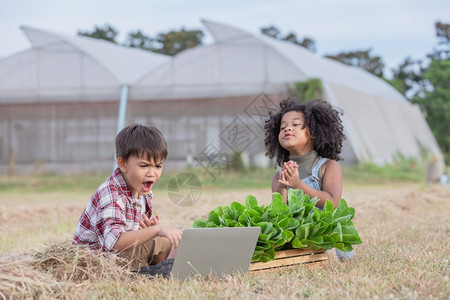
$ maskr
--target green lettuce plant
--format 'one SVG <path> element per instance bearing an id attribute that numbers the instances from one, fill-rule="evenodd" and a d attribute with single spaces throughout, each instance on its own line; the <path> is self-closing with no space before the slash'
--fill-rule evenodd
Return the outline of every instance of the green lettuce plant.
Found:
<path id="1" fill-rule="evenodd" d="M 220 227 L 243 227 L 260 226 L 261 230 L 252 259 L 252 261 L 266 262 L 274 259 L 276 250 L 282 250 L 298 248 L 313 249 L 330 249 L 335 248 L 345 251 L 351 251 L 354 244 L 361 244 L 362 242 L 352 220 L 355 214 L 355 209 L 348 206 L 345 200 L 341 199 L 338 206 L 334 209 L 333 204 L 327 199 L 322 211 L 316 207 L 317 197 L 311 198 L 301 190 L 289 189 L 288 194 L 288 206 L 284 201 L 282 196 L 278 193 L 273 193 L 273 200 L 269 206 L 259 206 L 256 198 L 250 195 L 246 197 L 245 205 L 233 201 L 230 206 L 219 206 L 210 212 L 207 219 L 202 218 L 196 219 L 193 223 L 193 228 Z"/>

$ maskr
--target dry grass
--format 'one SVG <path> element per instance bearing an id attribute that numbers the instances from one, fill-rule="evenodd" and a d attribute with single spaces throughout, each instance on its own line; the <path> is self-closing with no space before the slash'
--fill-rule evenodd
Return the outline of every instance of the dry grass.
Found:
<path id="1" fill-rule="evenodd" d="M 342 263 L 332 260 L 327 266 L 316 269 L 299 268 L 281 272 L 258 275 L 236 275 L 214 280 L 194 279 L 183 282 L 158 278 L 152 280 L 132 274 L 118 261 L 113 261 L 71 245 L 68 241 L 72 236 L 75 225 L 86 200 L 79 200 L 28 204 L 27 195 L 21 195 L 0 207 L 0 223 L 9 225 L 0 227 L 0 275 L 0 298 L 25 299 L 35 298 L 80 299 L 148 299 L 152 298 L 175 299 L 193 298 L 214 299 L 274 299 L 297 298 L 320 299 L 446 299 L 450 298 L 449 265 L 450 243 L 450 187 L 436 185 L 427 187 L 414 184 L 401 186 L 372 186 L 364 188 L 353 187 L 345 189 L 344 197 L 356 210 L 355 224 L 363 241 L 362 245 L 357 246 L 355 259 Z M 204 216 L 212 209 L 219 205 L 228 205 L 233 201 L 244 202 L 246 194 L 254 194 L 261 203 L 270 203 L 270 191 L 257 189 L 248 192 L 236 191 L 204 191 L 201 200 L 193 207 L 181 208 L 173 205 L 167 196 L 157 197 L 154 203 L 154 209 L 161 217 L 161 223 L 189 227 L 195 218 Z"/>
<path id="2" fill-rule="evenodd" d="M 50 245 L 43 250 L 32 255 L 25 254 L 4 256 L 0 263 L 1 277 L 0 286 L 0 296 L 7 298 L 72 298 L 79 293 L 80 289 L 87 289 L 93 284 L 105 281 L 120 281 L 129 279 L 137 276 L 127 272 L 125 262 L 119 258 L 109 259 L 101 255 L 93 253 L 83 248 L 72 245 L 70 241 L 65 241 L 60 243 Z"/>

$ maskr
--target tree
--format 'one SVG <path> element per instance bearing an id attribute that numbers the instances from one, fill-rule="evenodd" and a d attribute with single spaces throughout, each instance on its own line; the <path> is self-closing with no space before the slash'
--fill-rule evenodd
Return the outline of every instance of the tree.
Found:
<path id="1" fill-rule="evenodd" d="M 92 38 L 101 39 L 112 42 L 117 44 L 116 38 L 118 34 L 118 31 L 110 25 L 106 24 L 102 27 L 98 26 L 95 26 L 93 31 L 89 32 L 86 32 L 78 31 L 78 35 L 92 37 Z"/>
<path id="2" fill-rule="evenodd" d="M 280 40 L 288 41 L 308 49 L 313 52 L 316 52 L 316 47 L 315 42 L 312 38 L 308 37 L 303 38 L 303 40 L 298 39 L 295 33 L 291 32 L 286 35 L 287 36 L 281 37 L 281 33 L 279 29 L 272 25 L 268 25 L 270 26 L 262 27 L 260 29 L 261 33 L 274 38 Z"/>
<path id="3" fill-rule="evenodd" d="M 201 30 L 186 30 L 183 28 L 179 31 L 171 31 L 167 33 L 159 33 L 156 39 L 156 46 L 154 50 L 155 52 L 170 55 L 174 55 L 184 50 L 195 47 L 202 44 L 202 39 L 204 35 Z"/>
<path id="4" fill-rule="evenodd" d="M 274 38 L 277 39 L 281 39 L 279 38 L 280 34 L 280 31 L 275 26 L 271 25 L 268 26 L 260 28 L 261 32 L 262 33 L 269 36 Z"/>
<path id="5" fill-rule="evenodd" d="M 300 43 L 295 33 L 291 32 L 292 33 L 288 33 L 284 38 L 281 39 L 283 40 L 291 42 L 291 43 L 299 45 Z"/>
<path id="6" fill-rule="evenodd" d="M 423 61 L 421 60 L 414 60 L 408 56 L 397 68 L 392 69 L 392 79 L 384 79 L 407 98 L 412 99 L 418 91 L 420 91 L 423 87 L 424 82 L 423 81 L 422 75 L 425 69 L 422 65 Z"/>
<path id="7" fill-rule="evenodd" d="M 413 102 L 419 105 L 426 114 L 426 119 L 430 127 L 434 134 L 436 139 L 448 161 L 450 157 L 450 59 L 444 60 L 435 60 L 431 62 L 427 70 L 424 72 L 423 77 L 430 84 L 429 88 L 422 91 L 422 93 L 413 98 Z"/>
<path id="8" fill-rule="evenodd" d="M 301 43 L 299 45 L 304 47 L 310 50 L 315 53 L 317 50 L 315 41 L 311 38 L 307 37 L 305 37 Z"/>
<path id="9" fill-rule="evenodd" d="M 385 64 L 380 56 L 373 56 L 369 53 L 373 50 L 369 49 L 367 50 L 361 50 L 345 52 L 342 52 L 335 55 L 326 55 L 326 57 L 334 60 L 338 61 L 347 65 L 359 67 L 379 77 L 383 77 L 383 71 Z"/>
<path id="10" fill-rule="evenodd" d="M 295 83 L 292 88 L 289 89 L 289 97 L 301 100 L 299 102 L 305 103 L 309 100 L 320 98 L 324 98 L 324 92 L 321 79 L 316 78 L 312 78 L 305 81 Z"/>
<path id="11" fill-rule="evenodd" d="M 154 51 L 155 49 L 154 43 L 155 41 L 154 39 L 146 35 L 139 30 L 136 30 L 138 31 L 128 33 L 126 42 L 125 42 L 124 46 L 135 48 L 139 48 L 145 50 Z"/>
<path id="12" fill-rule="evenodd" d="M 433 52 L 427 56 L 431 61 L 427 68 L 423 69 L 422 77 L 423 83 L 421 88 L 415 95 L 411 102 L 418 104 L 425 113 L 427 121 L 448 163 L 450 156 L 450 24 L 436 22 L 435 25 L 439 48 L 435 48 Z"/>
<path id="13" fill-rule="evenodd" d="M 435 23 L 436 36 L 438 39 L 438 44 L 437 48 L 434 48 L 434 51 L 430 54 L 428 56 L 431 60 L 435 60 L 450 59 L 450 24 L 446 24 L 439 21 Z"/>
<path id="14" fill-rule="evenodd" d="M 450 40 L 450 24 L 443 23 L 439 21 L 438 20 L 435 24 L 436 32 L 436 36 L 441 39 L 442 39 L 441 43 L 448 43 Z"/>
<path id="15" fill-rule="evenodd" d="M 124 46 L 136 48 L 169 55 L 174 55 L 186 49 L 195 47 L 202 44 L 202 40 L 204 35 L 201 30 L 186 30 L 183 28 L 178 31 L 172 31 L 165 33 L 160 33 L 154 38 L 145 34 L 140 30 L 133 31 L 128 33 Z M 102 27 L 96 26 L 92 32 L 86 32 L 78 31 L 78 35 L 86 36 L 98 39 L 106 40 L 117 44 L 116 38 L 118 34 L 118 31 L 110 25 L 107 24 Z"/>
<path id="16" fill-rule="evenodd" d="M 429 87 L 429 83 L 423 76 L 427 69 L 427 66 L 424 67 L 424 60 L 412 60 L 409 56 L 396 68 L 392 69 L 393 77 L 392 79 L 385 79 L 389 83 L 411 101 L 415 97 L 417 96 Z M 436 35 L 438 39 L 438 44 L 436 48 L 434 48 L 432 53 L 427 54 L 428 61 L 436 61 L 450 58 L 450 49 L 449 45 L 450 37 L 450 25 L 438 21 L 435 24 Z"/>

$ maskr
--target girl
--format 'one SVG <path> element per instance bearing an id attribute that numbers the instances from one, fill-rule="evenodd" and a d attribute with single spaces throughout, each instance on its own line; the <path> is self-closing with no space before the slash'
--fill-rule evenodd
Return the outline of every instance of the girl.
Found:
<path id="1" fill-rule="evenodd" d="M 341 167 L 337 161 L 342 159 L 340 155 L 342 147 L 342 143 L 345 138 L 340 113 L 324 100 L 314 100 L 302 105 L 288 99 L 280 102 L 280 111 L 276 113 L 271 113 L 265 124 L 265 137 L 266 155 L 270 158 L 275 157 L 277 163 L 282 169 L 274 174 L 272 181 L 272 192 L 279 192 L 287 202 L 287 188 L 301 189 L 312 198 L 318 197 L 317 207 L 322 209 L 327 199 L 331 201 L 334 207 L 338 205 L 342 195 L 342 187 L 343 183 Z M 345 253 L 337 250 L 337 254 L 340 259 L 352 257 L 353 252 Z"/>
<path id="2" fill-rule="evenodd" d="M 301 189 L 312 198 L 317 196 L 319 200 L 317 206 L 321 209 L 328 198 L 336 208 L 342 195 L 342 173 L 341 168 L 337 160 L 341 160 L 340 154 L 342 147 L 342 143 L 345 138 L 339 112 L 328 103 L 322 100 L 315 100 L 300 105 L 291 100 L 287 99 L 280 103 L 281 110 L 277 113 L 271 114 L 265 125 L 265 145 L 267 150 L 266 155 L 271 158 L 276 157 L 276 162 L 283 169 L 272 177 L 272 192 L 279 192 L 287 202 L 287 188 Z"/>

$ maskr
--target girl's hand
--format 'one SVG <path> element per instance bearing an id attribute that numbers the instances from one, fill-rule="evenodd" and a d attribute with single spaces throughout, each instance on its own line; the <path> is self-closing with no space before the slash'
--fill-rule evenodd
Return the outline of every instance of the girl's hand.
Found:
<path id="1" fill-rule="evenodd" d="M 150 219 L 144 214 L 142 214 L 143 219 L 140 220 L 139 223 L 140 224 L 139 229 L 145 228 L 151 226 L 157 225 L 159 222 L 159 216 L 155 216 L 150 218 Z"/>
<path id="2" fill-rule="evenodd" d="M 290 161 L 284 163 L 283 167 L 279 181 L 282 184 L 291 188 L 299 188 L 301 180 L 300 179 L 298 171 L 298 165 L 296 162 Z"/>

